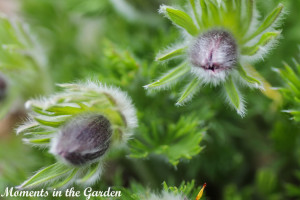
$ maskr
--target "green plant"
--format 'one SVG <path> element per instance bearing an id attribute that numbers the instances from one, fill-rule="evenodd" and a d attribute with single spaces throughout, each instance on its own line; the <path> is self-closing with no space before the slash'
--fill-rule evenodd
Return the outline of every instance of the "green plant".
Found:
<path id="1" fill-rule="evenodd" d="M 181 29 L 183 41 L 178 42 L 167 49 L 158 54 L 156 58 L 157 61 L 166 61 L 174 58 L 181 57 L 183 62 L 175 68 L 170 70 L 156 81 L 145 86 L 146 89 L 167 89 L 181 80 L 187 80 L 188 83 L 185 88 L 181 91 L 181 95 L 176 105 L 180 106 L 191 100 L 200 87 L 207 85 L 217 86 L 221 85 L 225 93 L 225 97 L 229 104 L 237 110 L 238 114 L 244 116 L 245 112 L 244 99 L 238 89 L 238 85 L 242 84 L 249 87 L 263 89 L 263 83 L 249 73 L 248 64 L 264 57 L 274 45 L 279 37 L 281 31 L 276 30 L 283 12 L 283 4 L 278 5 L 263 21 L 258 20 L 255 2 L 251 0 L 247 1 L 235 0 L 234 1 L 198 0 L 200 1 L 190 0 L 187 11 L 164 5 L 160 7 L 160 12 L 173 22 L 173 24 Z"/>
<path id="2" fill-rule="evenodd" d="M 50 153 L 54 154 L 59 159 L 56 163 L 41 170 L 17 188 L 21 189 L 34 188 L 43 185 L 50 186 L 53 188 L 64 188 L 75 182 L 91 185 L 99 179 L 102 173 L 103 165 L 111 150 L 124 146 L 132 134 L 133 129 L 137 124 L 137 120 L 135 114 L 135 110 L 126 94 L 115 88 L 106 86 L 99 83 L 90 82 L 82 84 L 59 84 L 63 91 L 47 98 L 36 100 L 31 100 L 26 103 L 27 108 L 31 108 L 30 119 L 17 129 L 18 134 L 23 133 L 25 137 L 24 141 L 32 145 L 50 149 Z"/>
<path id="3" fill-rule="evenodd" d="M 292 115 L 294 120 L 296 121 L 300 121 L 300 74 L 300 64 L 295 61 L 294 59 L 297 72 L 288 64 L 284 62 L 284 67 L 283 69 L 279 68 L 273 68 L 275 72 L 277 72 L 280 76 L 285 82 L 286 87 L 274 88 L 279 90 L 282 94 L 285 99 L 286 103 L 289 107 L 288 109 L 282 111 Z"/>
<path id="4" fill-rule="evenodd" d="M 281 78 L 284 82 L 284 87 L 273 88 L 281 92 L 284 100 L 284 110 L 281 112 L 287 113 L 293 117 L 290 118 L 299 124 L 300 118 L 300 65 L 294 57 L 293 61 L 294 67 L 285 62 L 283 64 L 283 68 L 272 68 Z M 287 196 L 292 197 L 300 197 L 300 190 L 297 185 L 300 179 L 300 175 L 298 170 L 293 171 L 293 179 L 296 181 L 285 183 L 284 185 L 286 192 Z M 299 141 L 297 135 L 300 133 L 295 133 L 296 136 L 293 138 L 294 144 L 298 146 Z M 294 153 L 298 158 L 299 150 L 300 149 L 296 149 Z M 297 160 L 298 166 L 299 168 L 299 160 Z"/>
<path id="5" fill-rule="evenodd" d="M 199 146 L 205 133 L 205 129 L 200 128 L 201 121 L 195 116 L 185 117 L 180 118 L 176 123 L 170 124 L 166 126 L 162 126 L 158 123 L 151 123 L 151 135 L 142 135 L 138 136 L 135 140 L 130 141 L 131 153 L 131 157 L 138 158 L 145 158 L 152 154 L 163 155 L 171 164 L 175 166 L 179 163 L 180 159 L 192 159 L 192 157 L 200 153 L 203 148 Z M 147 128 L 146 127 L 141 127 L 142 130 Z M 163 131 L 158 131 L 158 129 L 163 129 Z M 188 121 L 190 123 L 185 123 Z"/>
<path id="6" fill-rule="evenodd" d="M 135 183 L 131 185 L 130 189 L 120 188 L 122 192 L 122 194 L 124 194 L 123 198 L 127 200 L 181 200 L 187 200 L 189 199 L 194 200 L 194 199 L 198 200 L 202 199 L 203 193 L 206 186 L 206 184 L 204 184 L 202 188 L 195 188 L 195 182 L 194 180 L 190 182 L 187 182 L 183 181 L 180 185 L 179 187 L 173 186 L 168 186 L 165 182 L 161 185 L 163 185 L 163 189 L 162 191 L 158 193 L 152 192 L 146 189 L 142 186 L 138 184 Z"/>
<path id="7" fill-rule="evenodd" d="M 20 108 L 28 98 L 32 99 L 27 104 L 28 120 L 25 124 L 36 122 L 40 128 L 24 130 L 20 135 L 10 134 L 1 125 L 12 123 L 8 117 L 0 123 L 0 194 L 8 187 L 13 187 L 21 184 L 20 189 L 29 190 L 48 189 L 50 194 L 54 186 L 59 190 L 74 187 L 82 193 L 85 186 L 91 186 L 93 190 L 105 190 L 109 187 L 114 190 L 122 190 L 122 199 L 134 200 L 165 199 L 195 200 L 202 184 L 208 182 L 204 199 L 246 200 L 259 199 L 274 200 L 299 198 L 298 174 L 293 172 L 299 171 L 300 131 L 297 121 L 288 119 L 295 113 L 283 113 L 282 110 L 298 110 L 298 103 L 294 89 L 298 84 L 281 84 L 280 76 L 275 75 L 269 66 L 278 66 L 280 71 L 287 71 L 278 64 L 299 52 L 295 45 L 300 42 L 298 13 L 300 2 L 291 0 L 258 1 L 250 0 L 195 0 L 195 8 L 200 20 L 207 24 L 199 26 L 192 7 L 194 1 L 180 0 L 155 0 L 151 1 L 129 0 L 64 0 L 27 0 L 20 1 L 19 12 L 21 20 L 29 23 L 33 33 L 28 34 L 38 36 L 38 46 L 42 46 L 46 51 L 35 52 L 33 57 L 43 55 L 47 58 L 47 68 L 45 75 L 38 70 L 27 70 L 27 56 L 23 57 L 20 66 L 24 66 L 24 74 L 30 71 L 35 75 L 25 78 L 28 84 L 23 84 L 25 94 L 19 93 L 24 101 L 13 100 L 19 102 Z M 85 108 L 65 120 L 46 110 L 59 105 L 60 109 L 72 111 L 64 102 L 51 101 L 58 96 L 70 95 L 71 89 L 64 87 L 53 87 L 56 93 L 48 96 L 42 95 L 45 91 L 35 92 L 43 83 L 51 89 L 52 83 L 74 83 L 81 88 L 77 95 L 72 97 L 80 99 L 86 96 L 89 84 L 77 82 L 91 79 L 119 87 L 131 97 L 136 108 L 139 125 L 130 136 L 127 148 L 119 148 L 111 143 L 122 144 L 113 138 L 113 122 L 95 106 L 90 107 L 93 111 Z M 180 65 L 184 59 L 191 63 L 190 51 L 200 51 L 199 45 L 208 47 L 216 42 L 211 36 L 224 37 L 221 41 L 225 49 L 211 48 L 216 55 L 221 52 L 232 52 L 223 57 L 221 64 L 227 68 L 232 62 L 241 64 L 247 73 L 249 83 L 242 78 L 237 64 L 230 70 L 225 70 L 225 79 L 221 72 L 213 79 L 206 78 L 201 83 L 211 87 L 201 86 L 201 92 L 197 94 L 197 89 L 185 95 L 180 105 L 187 103 L 194 94 L 194 100 L 187 106 L 173 107 L 178 101 L 178 89 L 201 75 L 200 69 L 193 74 L 188 71 L 180 80 L 172 82 L 178 86 L 170 84 L 170 92 L 158 92 L 154 89 L 145 90 L 142 86 L 152 81 L 169 67 Z M 162 3 L 178 5 L 177 9 L 184 10 L 192 19 L 199 32 L 196 36 L 191 36 L 182 28 L 180 32 L 170 22 L 156 12 Z M 233 78 L 233 82 L 242 95 L 247 93 L 247 115 L 243 118 L 228 110 L 219 93 L 227 96 L 225 86 L 229 78 Z M 259 24 L 251 26 L 254 32 L 267 18 L 272 25 L 251 41 L 262 41 L 258 46 L 254 43 L 242 44 L 237 39 L 252 33 L 246 27 L 249 12 L 251 7 Z M 188 47 L 184 53 L 161 62 L 154 61 L 155 52 L 171 43 L 182 44 L 183 41 Z M 0 68 L 0 100 L 5 98 L 8 74 Z M 280 38 L 284 38 L 272 53 L 260 60 L 257 56 L 268 52 Z M 90 95 L 86 99 L 71 105 L 81 109 L 79 104 L 99 99 Z M 247 47 L 252 47 L 256 55 L 248 56 L 240 54 Z M 100 127 L 103 137 L 88 141 L 84 139 L 97 136 L 95 127 Z M 53 127 L 33 118 L 46 120 L 50 123 L 63 122 L 57 127 Z M 1 27 L 3 44 L 10 31 Z M 2 54 L 4 61 L 8 55 L 13 59 L 19 60 L 18 54 Z M 201 4 L 207 7 L 208 18 L 203 18 Z M 67 151 L 70 147 L 70 143 L 84 151 Z M 206 70 L 217 71 L 217 65 L 206 65 Z M 280 21 L 286 10 L 290 14 L 286 16 L 284 25 Z M 226 27 L 221 20 L 217 26 L 218 14 L 226 21 Z M 271 10 L 284 2 L 284 9 Z M 94 172 L 94 179 L 81 180 Z M 107 197 L 91 197 L 92 200 L 100 199 L 107 200 Z M 294 75 L 285 72 L 287 77 L 292 81 Z M 280 91 L 272 90 L 272 86 L 280 86 Z M 250 92 L 251 88 L 266 89 L 261 92 L 257 90 Z M 92 152 L 95 146 L 101 147 L 100 151 Z M 268 18 L 269 13 L 275 13 L 274 18 Z M 22 40 L 22 35 L 17 35 L 16 41 Z M 109 113 L 116 113 L 113 105 Z M 34 147 L 21 143 L 22 139 Z M 281 89 L 288 91 L 286 95 L 280 92 Z M 281 24 L 284 31 L 277 30 Z M 255 63 L 257 71 L 250 65 Z M 292 72 L 298 77 L 297 69 Z M 82 143 L 75 138 L 83 138 Z M 3 197 L 9 200 L 18 198 Z M 22 79 L 23 70 L 18 79 Z M 39 105 L 43 109 L 35 109 Z M 87 199 L 82 196 L 77 199 Z M 197 63 L 197 57 L 193 62 Z"/>
<path id="8" fill-rule="evenodd" d="M 0 119 L 4 118 L 9 112 L 13 112 L 19 109 L 23 110 L 23 103 L 32 96 L 49 92 L 51 88 L 49 85 L 50 80 L 47 75 L 48 71 L 47 67 L 47 58 L 45 55 L 44 51 L 36 39 L 31 33 L 28 25 L 15 20 L 11 20 L 4 16 L 0 16 L 0 21 L 0 75 Z M 36 80 L 41 84 L 35 85 Z"/>

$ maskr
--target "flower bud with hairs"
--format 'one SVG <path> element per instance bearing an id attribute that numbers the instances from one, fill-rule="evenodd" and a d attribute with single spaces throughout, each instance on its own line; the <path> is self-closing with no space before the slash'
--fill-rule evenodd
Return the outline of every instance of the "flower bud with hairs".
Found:
<path id="1" fill-rule="evenodd" d="M 17 129 L 17 133 L 23 133 L 25 142 L 41 148 L 49 148 L 51 153 L 56 156 L 58 162 L 41 170 L 22 184 L 19 188 L 23 189 L 39 187 L 45 185 L 55 188 L 64 188 L 74 183 L 91 185 L 100 178 L 104 162 L 109 158 L 110 151 L 117 149 L 126 145 L 127 141 L 133 134 L 133 130 L 137 125 L 136 112 L 127 94 L 116 88 L 106 86 L 99 83 L 89 82 L 85 83 L 65 84 L 58 85 L 64 90 L 47 98 L 43 98 L 36 100 L 31 100 L 26 103 L 26 107 L 32 110 L 27 121 Z"/>
<path id="2" fill-rule="evenodd" d="M 147 89 L 167 89 L 181 81 L 189 83 L 183 89 L 176 105 L 181 106 L 192 99 L 202 86 L 209 85 L 215 87 L 221 87 L 224 92 L 227 101 L 242 117 L 245 113 L 244 99 L 239 90 L 238 85 L 243 85 L 252 88 L 264 89 L 263 85 L 259 78 L 248 72 L 254 69 L 249 70 L 249 65 L 260 59 L 263 59 L 275 45 L 280 37 L 281 31 L 276 29 L 280 24 L 280 20 L 283 15 L 283 5 L 279 4 L 275 9 L 262 20 L 260 20 L 255 4 L 255 0 L 190 0 L 185 10 L 163 5 L 160 8 L 160 12 L 170 20 L 181 30 L 182 36 L 177 43 L 159 53 L 156 58 L 157 61 L 167 61 L 176 58 L 182 59 L 181 64 L 167 72 L 154 82 L 144 86 Z"/>

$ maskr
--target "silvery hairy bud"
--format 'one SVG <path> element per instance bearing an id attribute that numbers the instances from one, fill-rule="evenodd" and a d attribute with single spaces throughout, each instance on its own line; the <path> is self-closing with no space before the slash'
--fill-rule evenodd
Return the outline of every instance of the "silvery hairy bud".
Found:
<path id="1" fill-rule="evenodd" d="M 96 160 L 104 155 L 109 147 L 111 138 L 112 132 L 111 124 L 109 120 L 103 116 L 98 114 L 84 114 L 86 115 L 76 117 L 70 121 L 66 123 L 66 124 L 58 135 L 54 140 L 51 151 L 54 155 L 70 164 L 75 165 L 82 165 Z"/>
<path id="2" fill-rule="evenodd" d="M 240 86 L 244 86 L 259 89 L 264 89 L 264 83 L 261 79 L 258 71 L 252 66 L 256 61 L 264 58 L 276 44 L 281 34 L 281 30 L 278 29 L 284 14 L 284 7 L 281 3 L 263 18 L 259 17 L 259 13 L 256 7 L 256 1 L 252 0 L 236 0 L 232 1 L 208 0 L 190 0 L 186 6 L 177 8 L 165 5 L 161 5 L 159 12 L 169 19 L 173 24 L 181 30 L 181 37 L 173 44 L 159 52 L 156 57 L 156 61 L 165 62 L 174 59 L 183 61 L 175 66 L 151 83 L 144 86 L 145 89 L 166 90 L 177 84 L 186 85 L 181 89 L 176 106 L 182 106 L 189 102 L 200 89 L 208 85 L 220 88 L 222 89 L 226 102 L 236 110 L 239 115 L 244 116 L 246 111 L 244 103 L 245 99 L 240 91 Z"/>
<path id="3" fill-rule="evenodd" d="M 230 70 L 235 67 L 237 60 L 238 53 L 237 52 L 237 45 L 234 39 L 230 33 L 226 31 L 222 30 L 211 30 L 199 35 L 194 42 L 189 52 L 190 56 L 190 61 L 192 65 L 192 72 L 196 74 L 199 77 L 203 78 L 205 82 L 217 84 L 222 81 L 225 81 L 226 76 Z"/>
<path id="4" fill-rule="evenodd" d="M 88 81 L 84 83 L 70 83 L 57 85 L 63 90 L 60 92 L 46 97 L 27 101 L 25 107 L 30 109 L 28 119 L 16 129 L 16 134 L 24 134 L 23 141 L 36 147 L 44 148 L 49 148 L 51 154 L 52 154 L 58 159 L 55 163 L 40 170 L 18 187 L 20 189 L 27 189 L 46 185 L 53 188 L 65 188 L 75 183 L 78 184 L 91 185 L 101 178 L 104 168 L 104 164 L 111 159 L 114 152 L 126 146 L 127 142 L 133 134 L 134 129 L 137 125 L 137 120 L 136 111 L 129 96 L 124 92 L 117 88 L 112 86 L 107 86 L 98 82 Z"/>

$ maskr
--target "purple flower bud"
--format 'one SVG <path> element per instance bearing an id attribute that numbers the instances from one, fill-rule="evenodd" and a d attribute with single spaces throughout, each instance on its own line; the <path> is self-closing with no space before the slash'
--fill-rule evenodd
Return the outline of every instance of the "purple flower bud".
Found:
<path id="1" fill-rule="evenodd" d="M 203 81 L 217 83 L 220 81 L 224 81 L 226 77 L 226 73 L 231 70 L 230 69 L 234 68 L 237 61 L 237 46 L 235 40 L 229 32 L 222 30 L 212 30 L 199 35 L 194 42 L 193 46 L 191 48 L 189 53 L 190 57 L 190 61 L 192 64 L 192 71 L 197 75 L 206 80 Z M 215 79 L 213 80 L 208 80 L 210 79 Z M 219 80 L 214 80 L 216 79 L 221 79 Z M 208 76 L 209 77 L 203 77 Z"/>
<path id="2" fill-rule="evenodd" d="M 109 147 L 112 133 L 111 123 L 108 119 L 101 115 L 95 114 L 87 114 L 85 115 L 81 115 L 76 117 L 67 123 L 62 129 L 60 133 L 53 141 L 51 149 L 52 153 L 68 163 L 75 165 L 83 165 L 92 162 L 96 160 L 105 154 Z"/>

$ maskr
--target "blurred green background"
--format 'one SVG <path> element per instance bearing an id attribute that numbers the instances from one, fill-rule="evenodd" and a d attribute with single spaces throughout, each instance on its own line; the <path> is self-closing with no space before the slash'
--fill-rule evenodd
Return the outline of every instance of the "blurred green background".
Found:
<path id="1" fill-rule="evenodd" d="M 209 88 L 204 89 L 188 106 L 178 108 L 173 105 L 176 101 L 175 91 L 160 92 L 157 94 L 147 93 L 142 87 L 164 72 L 168 65 L 161 65 L 154 61 L 155 55 L 159 50 L 179 39 L 179 31 L 165 18 L 157 13 L 160 4 L 185 4 L 185 0 L 59 0 L 0 0 L 0 11 L 12 17 L 16 17 L 30 25 L 31 31 L 44 48 L 48 57 L 49 75 L 54 83 L 60 83 L 91 79 L 118 86 L 130 94 L 138 111 L 139 127 L 136 131 L 134 140 L 156 133 L 159 138 L 145 158 L 135 158 L 127 155 L 135 151 L 133 147 L 117 152 L 114 159 L 106 165 L 106 172 L 95 188 L 105 188 L 109 186 L 122 186 L 129 188 L 135 183 L 155 191 L 161 191 L 163 180 L 169 185 L 179 185 L 183 180 L 190 181 L 194 179 L 199 187 L 206 181 L 205 199 L 216 200 L 246 200 L 254 199 L 261 200 L 300 199 L 300 124 L 290 119 L 290 115 L 280 111 L 288 108 L 292 103 L 288 102 L 277 93 L 271 93 L 268 97 L 258 91 L 246 91 L 248 113 L 245 118 L 241 118 L 220 99 L 219 91 Z M 36 170 L 53 162 L 54 158 L 45 150 L 33 148 L 22 143 L 22 136 L 16 136 L 13 127 L 27 115 L 21 110 L 12 113 L 0 122 L 0 194 L 7 187 L 19 185 Z M 277 0 L 267 1 L 257 0 L 257 6 L 263 17 L 268 13 L 280 2 L 284 3 L 287 13 L 284 20 L 282 37 L 276 48 L 262 61 L 256 63 L 255 67 L 272 86 L 277 87 L 287 84 L 270 68 L 283 68 L 283 61 L 292 64 L 292 57 L 299 60 L 300 26 L 300 1 L 296 0 L 281 1 Z M 204 148 L 191 159 L 181 159 L 176 167 L 169 163 L 164 155 L 157 155 L 154 150 L 156 146 L 168 145 L 170 141 L 176 143 L 170 135 L 190 124 L 195 120 L 199 123 L 199 129 L 207 128 L 200 145 Z M 177 154 L 175 147 L 172 153 Z"/>

